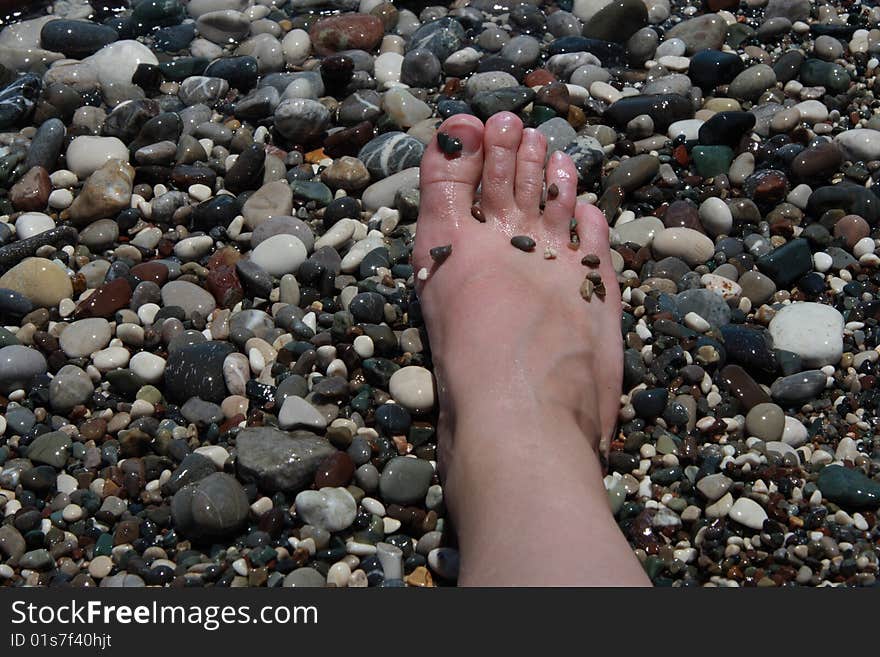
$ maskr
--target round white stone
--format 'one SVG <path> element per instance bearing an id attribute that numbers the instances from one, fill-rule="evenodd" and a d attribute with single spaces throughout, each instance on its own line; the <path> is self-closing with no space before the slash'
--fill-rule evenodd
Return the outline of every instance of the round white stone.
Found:
<path id="1" fill-rule="evenodd" d="M 743 525 L 752 529 L 759 530 L 763 529 L 763 523 L 768 517 L 766 511 L 755 501 L 745 497 L 740 497 L 734 503 L 729 512 L 729 517 Z"/>
<path id="2" fill-rule="evenodd" d="M 389 391 L 394 399 L 402 406 L 411 411 L 417 413 L 429 411 L 433 408 L 435 402 L 434 383 L 432 372 L 420 366 L 406 366 L 395 372 L 389 382 Z"/>
<path id="3" fill-rule="evenodd" d="M 129 368 L 136 374 L 149 384 L 155 384 L 161 381 L 163 376 L 166 365 L 166 360 L 158 355 L 148 352 L 138 352 L 130 358 Z"/>
<path id="4" fill-rule="evenodd" d="M 840 360 L 843 349 L 844 320 L 840 312 L 828 305 L 809 302 L 802 302 L 785 306 L 774 316 L 769 325 L 769 331 L 775 348 L 790 351 L 799 355 L 806 366 L 818 368 L 827 365 L 836 365 Z"/>
<path id="5" fill-rule="evenodd" d="M 112 337 L 112 330 L 108 320 L 101 318 L 89 318 L 73 322 L 63 331 L 59 339 L 59 346 L 68 357 L 73 358 L 86 357 L 108 345 Z"/>
<path id="6" fill-rule="evenodd" d="M 853 254 L 856 258 L 860 258 L 865 255 L 873 253 L 875 249 L 875 242 L 873 238 L 869 237 L 865 237 L 858 240 L 853 246 Z"/>
<path id="7" fill-rule="evenodd" d="M 307 250 L 300 238 L 287 234 L 279 234 L 265 240 L 251 251 L 251 260 L 272 276 L 279 278 L 286 274 L 294 274 L 307 257 Z"/>
<path id="8" fill-rule="evenodd" d="M 115 369 L 124 367 L 128 364 L 130 357 L 129 351 L 123 347 L 109 347 L 92 354 L 93 365 L 101 372 L 106 372 Z"/>
<path id="9" fill-rule="evenodd" d="M 15 222 L 15 227 L 16 233 L 19 239 L 26 239 L 50 230 L 55 227 L 55 223 L 53 219 L 44 213 L 38 212 L 27 212 L 20 215 Z"/>
<path id="10" fill-rule="evenodd" d="M 671 256 L 680 258 L 692 266 L 703 264 L 714 255 L 714 243 L 710 238 L 695 230 L 683 227 L 673 227 L 660 232 L 653 238 L 652 249 L 658 259 Z"/>
<path id="11" fill-rule="evenodd" d="M 84 59 L 83 62 L 90 64 L 97 74 L 100 83 L 104 87 L 114 83 L 119 84 L 131 84 L 132 77 L 141 63 L 159 65 L 158 60 L 153 52 L 146 46 L 136 40 L 120 40 L 105 46 L 94 54 Z"/>
<path id="12" fill-rule="evenodd" d="M 282 53 L 286 64 L 293 66 L 299 66 L 308 59 L 311 49 L 311 41 L 308 33 L 301 29 L 294 29 L 287 33 L 281 42 Z"/>
<path id="13" fill-rule="evenodd" d="M 88 135 L 82 135 L 72 140 L 66 151 L 67 166 L 77 175 L 80 180 L 84 179 L 105 164 L 109 159 L 119 159 L 129 162 L 129 150 L 123 142 L 115 137 L 103 137 Z"/>
<path id="14" fill-rule="evenodd" d="M 718 197 L 709 197 L 700 205 L 699 212 L 701 223 L 706 230 L 713 236 L 724 235 L 729 235 L 733 225 L 733 220 L 731 211 L 726 202 Z"/>
<path id="15" fill-rule="evenodd" d="M 374 353 L 374 344 L 371 338 L 366 335 L 356 336 L 353 342 L 353 347 L 356 353 L 362 358 L 370 358 Z"/>

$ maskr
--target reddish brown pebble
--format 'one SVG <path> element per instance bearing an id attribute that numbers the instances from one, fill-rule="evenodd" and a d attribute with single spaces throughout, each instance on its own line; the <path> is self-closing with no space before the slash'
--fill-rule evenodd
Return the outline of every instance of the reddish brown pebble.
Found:
<path id="1" fill-rule="evenodd" d="M 551 183 L 547 189 L 547 199 L 550 200 L 554 199 L 558 196 L 559 192 L 558 186 L 554 183 Z"/>
<path id="2" fill-rule="evenodd" d="M 482 210 L 479 206 L 475 205 L 471 207 L 471 213 L 474 218 L 481 223 L 485 223 L 486 219 Z"/>
<path id="3" fill-rule="evenodd" d="M 589 272 L 586 277 L 586 278 L 590 280 L 597 285 L 602 284 L 602 278 L 600 273 L 596 272 Z"/>
<path id="4" fill-rule="evenodd" d="M 581 260 L 581 264 L 585 266 L 594 267 L 599 266 L 601 261 L 597 255 L 592 253 L 584 256 Z"/>
<path id="5" fill-rule="evenodd" d="M 129 282 L 123 278 L 118 278 L 97 288 L 89 297 L 77 306 L 74 315 L 76 319 L 81 319 L 95 317 L 111 317 L 117 311 L 128 306 L 132 292 Z"/>
<path id="6" fill-rule="evenodd" d="M 323 459 L 317 469 L 315 476 L 315 485 L 318 488 L 329 487 L 338 487 L 347 485 L 350 481 L 355 469 L 353 461 L 346 452 L 341 451 L 337 451 Z"/>

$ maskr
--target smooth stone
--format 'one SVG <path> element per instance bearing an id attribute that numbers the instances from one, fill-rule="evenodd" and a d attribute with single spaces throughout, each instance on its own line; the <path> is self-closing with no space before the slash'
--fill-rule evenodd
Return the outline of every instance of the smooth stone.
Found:
<path id="1" fill-rule="evenodd" d="M 652 242 L 652 248 L 657 258 L 672 257 L 680 258 L 692 266 L 703 264 L 714 255 L 714 244 L 710 238 L 695 230 L 681 227 L 668 228 L 655 236 Z"/>
<path id="2" fill-rule="evenodd" d="M 730 323 L 731 313 L 730 308 L 722 295 L 708 289 L 693 289 L 684 291 L 676 295 L 676 306 L 682 315 L 692 312 L 698 315 L 714 327 L 722 327 Z"/>
<path id="3" fill-rule="evenodd" d="M 765 90 L 774 86 L 777 82 L 774 70 L 769 66 L 765 64 L 757 64 L 738 74 L 728 86 L 728 93 L 730 97 L 740 100 L 753 100 L 760 96 Z"/>
<path id="4" fill-rule="evenodd" d="M 250 22 L 242 12 L 230 9 L 207 12 L 200 15 L 196 21 L 196 26 L 200 35 L 205 39 L 219 45 L 226 45 L 238 42 L 248 34 L 250 27 Z"/>
<path id="5" fill-rule="evenodd" d="M 640 246 L 646 246 L 650 245 L 656 235 L 666 229 L 661 220 L 655 217 L 640 217 L 629 222 L 616 226 L 611 233 L 611 239 L 612 245 L 631 243 L 637 244 Z"/>
<path id="6" fill-rule="evenodd" d="M 757 271 L 747 271 L 737 280 L 742 290 L 742 296 L 747 298 L 752 302 L 753 306 L 758 306 L 768 301 L 773 295 L 776 292 L 777 288 L 773 280 Z"/>
<path id="7" fill-rule="evenodd" d="M 724 145 L 732 147 L 736 147 L 744 135 L 748 133 L 755 125 L 755 115 L 748 112 L 730 111 L 716 113 L 701 125 L 699 130 L 698 139 L 702 145 Z"/>
<path id="8" fill-rule="evenodd" d="M 668 40 L 674 38 L 681 39 L 686 45 L 688 55 L 707 49 L 720 50 L 723 44 L 727 31 L 727 24 L 718 14 L 710 13 L 698 17 L 685 20 L 668 30 L 665 36 Z"/>
<path id="9" fill-rule="evenodd" d="M 846 159 L 857 161 L 867 161 L 880 160 L 880 130 L 859 128 L 844 131 L 833 138 L 841 148 Z"/>
<path id="10" fill-rule="evenodd" d="M 662 94 L 658 95 L 640 95 L 623 97 L 612 104 L 605 112 L 605 116 L 619 128 L 623 128 L 634 118 L 645 113 L 652 118 L 656 130 L 665 131 L 669 125 L 677 121 L 692 118 L 694 113 L 693 108 L 689 100 L 682 96 L 674 94 Z"/>
<path id="11" fill-rule="evenodd" d="M 604 189 L 608 189 L 615 186 L 620 186 L 625 192 L 631 192 L 649 183 L 656 175 L 659 170 L 660 163 L 657 157 L 647 154 L 634 156 L 622 161 L 603 182 Z"/>
<path id="12" fill-rule="evenodd" d="M 756 502 L 750 498 L 740 497 L 733 504 L 727 516 L 745 526 L 755 530 L 762 530 L 764 521 L 768 518 L 766 511 Z"/>
<path id="13" fill-rule="evenodd" d="M 812 256 L 807 239 L 795 239 L 760 257 L 757 261 L 757 265 L 761 272 L 770 277 L 779 288 L 787 287 L 807 273 L 812 270 L 813 264 Z"/>
<path id="14" fill-rule="evenodd" d="M 166 393 L 171 400 L 182 404 L 192 397 L 196 397 L 216 403 L 221 403 L 228 393 L 225 381 L 223 367 L 224 360 L 235 348 L 229 343 L 217 341 L 206 342 L 187 345 L 169 353 L 164 375 Z"/>
<path id="15" fill-rule="evenodd" d="M 721 198 L 712 196 L 708 198 L 700 204 L 699 211 L 700 223 L 709 235 L 713 236 L 726 235 L 730 234 L 733 224 L 733 219 L 731 211 L 727 204 Z"/>
<path id="16" fill-rule="evenodd" d="M 33 462 L 48 465 L 58 469 L 62 468 L 66 465 L 72 442 L 70 438 L 65 432 L 55 431 L 40 435 L 28 446 L 27 453 L 28 458 Z"/>
<path id="17" fill-rule="evenodd" d="M 293 193 L 288 183 L 284 179 L 267 183 L 261 187 L 249 197 L 242 207 L 242 213 L 246 226 L 252 230 L 271 217 L 276 216 L 286 216 L 291 214 L 293 206 Z"/>
<path id="18" fill-rule="evenodd" d="M 97 73 L 100 84 L 105 87 L 112 84 L 130 84 L 133 76 L 140 64 L 158 65 L 159 61 L 148 47 L 134 40 L 120 40 L 103 47 L 94 54 L 83 59 L 83 63 L 89 64 Z"/>
<path id="19" fill-rule="evenodd" d="M 398 191 L 404 190 L 417 190 L 419 186 L 419 177 L 420 171 L 418 167 L 411 167 L 390 176 L 382 180 L 375 182 L 365 189 L 361 197 L 362 202 L 367 210 L 375 211 L 382 207 L 392 207 Z"/>
<path id="20" fill-rule="evenodd" d="M 272 216 L 259 224 L 252 233 L 250 245 L 254 248 L 269 238 L 281 234 L 287 234 L 292 235 L 300 239 L 310 253 L 315 247 L 315 240 L 313 231 L 304 220 L 289 216 Z"/>
<path id="21" fill-rule="evenodd" d="M 715 473 L 702 478 L 696 484 L 696 488 L 706 497 L 709 502 L 713 502 L 721 498 L 729 490 L 734 481 L 722 473 Z"/>
<path id="22" fill-rule="evenodd" d="M 313 24 L 309 31 L 309 35 L 312 46 L 318 55 L 325 56 L 347 50 L 359 50 L 372 51 L 379 43 L 384 33 L 384 26 L 378 17 L 366 14 L 342 14 L 321 19 Z"/>
<path id="23" fill-rule="evenodd" d="M 112 330 L 109 322 L 102 318 L 91 318 L 76 321 L 69 325 L 60 335 L 59 344 L 62 350 L 69 358 L 79 358 L 86 357 L 108 345 L 112 337 Z"/>
<path id="24" fill-rule="evenodd" d="M 768 395 L 740 365 L 726 365 L 719 373 L 721 382 L 730 392 L 736 398 L 740 401 L 747 411 L 758 404 L 772 401 Z"/>
<path id="25" fill-rule="evenodd" d="M 331 118 L 329 110 L 320 102 L 306 98 L 290 98 L 281 101 L 276 108 L 274 114 L 275 127 L 282 136 L 292 142 L 297 144 L 310 142 L 318 137 L 330 126 Z"/>
<path id="26" fill-rule="evenodd" d="M 88 177 L 80 193 L 74 200 L 68 210 L 71 222 L 78 226 L 84 226 L 97 219 L 112 216 L 130 205 L 135 169 L 125 161 L 120 159 L 110 159 Z"/>
<path id="27" fill-rule="evenodd" d="M 279 234 L 268 238 L 258 244 L 251 252 L 251 260 L 257 265 L 272 276 L 279 278 L 284 275 L 295 273 L 306 259 L 308 255 L 305 245 L 298 237 L 288 234 Z"/>
<path id="28" fill-rule="evenodd" d="M 40 212 L 28 212 L 20 215 L 15 221 L 16 235 L 21 240 L 27 239 L 55 228 L 55 221 L 47 215 Z"/>
<path id="29" fill-rule="evenodd" d="M 87 135 L 75 137 L 71 142 L 66 151 L 66 160 L 68 169 L 74 172 L 79 179 L 83 180 L 100 168 L 109 160 L 116 159 L 128 162 L 129 156 L 129 150 L 123 142 L 115 137 L 102 137 Z"/>
<path id="30" fill-rule="evenodd" d="M 730 147 L 717 145 L 711 146 L 698 145 L 693 148 L 691 152 L 694 164 L 698 174 L 704 178 L 713 178 L 721 174 L 725 174 L 729 171 L 733 157 L 733 151 Z"/>
<path id="31" fill-rule="evenodd" d="M 824 497 L 837 504 L 846 508 L 863 509 L 875 509 L 880 503 L 880 483 L 868 477 L 858 469 L 845 467 L 838 465 L 828 465 L 821 470 L 816 485 Z"/>
<path id="32" fill-rule="evenodd" d="M 722 52 L 715 49 L 707 49 L 694 53 L 690 58 L 688 74 L 694 85 L 699 86 L 708 91 L 712 90 L 717 86 L 730 83 L 745 67 L 741 59 L 736 53 Z"/>
<path id="33" fill-rule="evenodd" d="M 194 312 L 206 318 L 216 307 L 216 302 L 213 296 L 203 288 L 187 281 L 170 281 L 163 286 L 161 291 L 162 305 L 167 306 L 176 306 L 183 309 L 186 317 L 190 318 Z"/>
<path id="34" fill-rule="evenodd" d="M 425 149 L 424 143 L 404 133 L 391 131 L 383 134 L 373 139 L 364 146 L 358 154 L 358 159 L 363 162 L 374 180 L 380 180 L 409 168 L 418 166 Z"/>
<path id="35" fill-rule="evenodd" d="M 217 472 L 184 487 L 174 494 L 171 504 L 171 513 L 174 526 L 185 535 L 196 537 L 219 537 L 229 535 L 239 530 L 245 522 L 250 509 L 247 496 L 241 485 L 229 474 Z"/>
<path id="36" fill-rule="evenodd" d="M 827 376 L 821 370 L 809 370 L 778 379 L 771 385 L 771 396 L 776 402 L 786 406 L 796 406 L 814 399 L 826 388 Z"/>
<path id="37" fill-rule="evenodd" d="M 843 351 L 844 319 L 840 312 L 830 306 L 818 303 L 804 302 L 786 305 L 775 314 L 769 325 L 769 331 L 774 343 L 774 347 L 798 354 L 805 366 L 818 368 L 827 365 L 838 365 Z"/>
<path id="38" fill-rule="evenodd" d="M 71 298 L 73 291 L 72 283 L 64 268 L 52 261 L 42 258 L 30 257 L 17 264 L 0 277 L 0 288 L 10 289 L 23 295 L 37 307 L 53 308 L 57 306 L 61 300 Z"/>
<path id="39" fill-rule="evenodd" d="M 351 494 L 347 489 L 339 487 L 326 487 L 317 491 L 309 490 L 298 493 L 294 502 L 297 514 L 307 524 L 333 532 L 341 531 L 351 526 L 357 514 L 357 504 Z"/>
<path id="40" fill-rule="evenodd" d="M 84 404 L 91 398 L 94 388 L 91 378 L 84 370 L 74 365 L 65 365 L 55 375 L 50 383 L 49 390 L 49 396 L 50 404 L 55 412 L 66 413 L 79 404 Z"/>
<path id="41" fill-rule="evenodd" d="M 790 446 L 796 448 L 806 443 L 809 437 L 808 431 L 804 425 L 797 419 L 790 416 L 785 416 L 784 421 L 784 429 L 781 437 L 781 441 Z"/>
<path id="42" fill-rule="evenodd" d="M 290 587 L 309 588 L 325 588 L 327 582 L 326 577 L 320 572 L 310 567 L 301 567 L 294 570 L 285 576 L 283 581 L 282 586 L 286 588 Z"/>
<path id="43" fill-rule="evenodd" d="M 880 197 L 870 190 L 862 186 L 845 182 L 834 185 L 830 185 L 817 188 L 810 195 L 806 211 L 817 218 L 829 210 L 844 210 L 846 214 L 853 214 L 863 217 L 870 225 L 876 225 L 880 218 Z"/>
<path id="44" fill-rule="evenodd" d="M 430 463 L 420 459 L 399 456 L 393 458 L 385 464 L 380 477 L 379 486 L 383 501 L 398 504 L 411 504 L 423 501 L 431 482 L 434 471 Z"/>
<path id="45" fill-rule="evenodd" d="M 389 384 L 389 391 L 394 399 L 409 411 L 416 413 L 428 412 L 434 407 L 435 399 L 433 374 L 428 370 L 419 366 L 406 366 L 396 371 L 391 377 Z"/>
<path id="46" fill-rule="evenodd" d="M 621 43 L 625 43 L 631 36 L 648 23 L 648 13 L 646 5 L 642 0 L 613 0 L 591 16 L 584 26 L 582 34 L 586 37 Z"/>
<path id="47" fill-rule="evenodd" d="M 778 405 L 770 403 L 763 403 L 753 407 L 746 416 L 745 425 L 749 435 L 754 436 L 766 442 L 781 440 L 785 426 L 785 416 L 783 411 Z"/>
<path id="48" fill-rule="evenodd" d="M 321 462 L 337 451 L 327 440 L 306 432 L 289 433 L 270 427 L 249 427 L 240 431 L 236 439 L 237 469 L 244 480 L 256 482 L 265 491 L 275 491 L 296 492 L 310 485 Z"/>
<path id="49" fill-rule="evenodd" d="M 311 404 L 298 396 L 289 396 L 284 401 L 278 413 L 278 424 L 281 429 L 290 430 L 294 429 L 321 430 L 327 427 L 327 419 Z"/>

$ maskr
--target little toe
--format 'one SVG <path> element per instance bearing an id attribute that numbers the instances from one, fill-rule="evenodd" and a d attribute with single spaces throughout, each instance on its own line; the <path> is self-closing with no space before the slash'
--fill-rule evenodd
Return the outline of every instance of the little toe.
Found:
<path id="1" fill-rule="evenodd" d="M 540 208 L 544 176 L 544 165 L 546 158 L 546 150 L 547 144 L 545 136 L 539 131 L 532 128 L 525 128 L 516 157 L 515 192 L 516 203 L 523 212 L 529 215 L 536 215 Z"/>
<path id="2" fill-rule="evenodd" d="M 502 112 L 492 116 L 487 120 L 484 132 L 484 160 L 481 191 L 481 205 L 487 217 L 508 225 L 517 220 L 519 212 L 516 206 L 514 194 L 516 169 L 516 158 L 523 132 L 522 122 L 517 116 L 509 112 Z"/>
<path id="3" fill-rule="evenodd" d="M 575 214 L 575 208 L 577 197 L 577 173 L 573 162 L 570 157 L 556 150 L 551 154 L 546 167 L 546 176 L 547 198 L 544 210 L 544 218 L 546 227 L 551 234 L 557 234 L 564 233 L 565 238 L 568 239 L 569 222 Z"/>

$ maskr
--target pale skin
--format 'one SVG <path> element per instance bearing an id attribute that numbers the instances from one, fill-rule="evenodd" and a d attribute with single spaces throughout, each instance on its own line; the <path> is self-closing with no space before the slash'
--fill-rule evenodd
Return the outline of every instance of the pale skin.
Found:
<path id="1" fill-rule="evenodd" d="M 545 163 L 547 144 L 540 131 L 525 129 L 517 116 L 504 112 L 492 116 L 485 125 L 473 116 L 457 115 L 445 121 L 439 130 L 462 141 L 463 151 L 453 156 L 443 153 L 434 138 L 421 163 L 421 206 L 413 258 L 415 270 L 427 268 L 429 277 L 416 283 L 432 351 L 439 396 L 439 462 L 448 509 L 456 526 L 461 553 L 460 586 L 646 586 L 651 584 L 609 511 L 599 454 L 606 449 L 615 428 L 622 377 L 621 307 L 618 287 L 609 252 L 607 221 L 595 207 L 577 200 L 577 176 L 570 157 L 555 151 Z M 600 272 L 607 294 L 587 302 L 578 291 L 589 271 Z M 538 243 L 530 254 L 510 246 L 514 235 L 528 235 Z M 429 249 L 450 244 L 454 251 L 443 264 L 434 264 Z M 569 220 L 578 219 L 579 249 L 569 249 Z M 559 193 L 541 208 L 542 189 L 555 185 Z M 580 263 L 589 252 L 598 255 L 602 264 L 592 269 Z M 486 223 L 475 220 L 470 209 L 478 202 Z M 556 250 L 555 259 L 543 258 L 547 246 Z"/>

